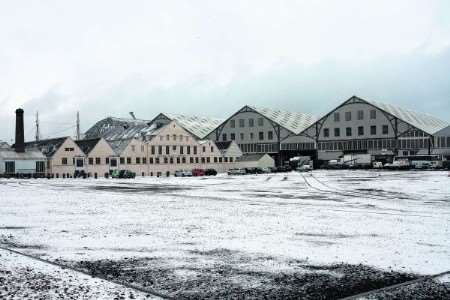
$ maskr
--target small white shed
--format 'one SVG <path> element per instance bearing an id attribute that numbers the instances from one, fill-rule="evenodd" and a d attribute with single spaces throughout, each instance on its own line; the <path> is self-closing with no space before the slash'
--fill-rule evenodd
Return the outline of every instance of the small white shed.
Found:
<path id="1" fill-rule="evenodd" d="M 273 158 L 270 155 L 266 154 L 246 154 L 239 158 L 237 162 L 238 163 L 238 167 L 243 168 L 253 168 L 257 167 L 262 168 L 273 167 L 275 166 L 275 162 Z"/>

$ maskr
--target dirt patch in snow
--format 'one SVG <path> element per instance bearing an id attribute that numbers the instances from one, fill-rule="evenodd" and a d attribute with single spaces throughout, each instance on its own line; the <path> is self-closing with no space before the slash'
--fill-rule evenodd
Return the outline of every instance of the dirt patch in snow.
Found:
<path id="1" fill-rule="evenodd" d="M 167 293 L 173 296 L 189 299 L 303 299 L 336 299 L 415 279 L 417 275 L 384 271 L 362 265 L 339 264 L 328 266 L 297 265 L 293 271 L 285 272 L 273 272 L 252 270 L 235 264 L 226 263 L 227 261 L 245 259 L 236 252 L 225 249 L 215 249 L 208 251 L 196 251 L 190 253 L 212 258 L 215 263 L 200 267 L 186 267 L 182 266 L 172 267 L 148 259 L 128 259 L 117 261 L 109 260 L 83 261 L 75 263 L 76 267 L 83 269 L 93 275 L 102 276 L 113 279 L 117 279 L 152 288 L 160 292 Z"/>

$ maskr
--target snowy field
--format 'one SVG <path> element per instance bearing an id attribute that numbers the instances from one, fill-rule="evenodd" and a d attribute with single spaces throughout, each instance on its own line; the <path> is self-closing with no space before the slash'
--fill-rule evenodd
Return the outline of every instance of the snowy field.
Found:
<path id="1" fill-rule="evenodd" d="M 91 274 L 98 274 L 149 287 L 176 297 L 201 298 L 243 297 L 250 298 L 270 297 L 293 298 L 306 295 L 313 299 L 323 291 L 323 299 L 332 299 L 412 279 L 424 274 L 434 274 L 450 270 L 450 178 L 443 172 L 317 171 L 305 174 L 294 173 L 193 178 L 140 178 L 133 180 L 62 180 L 0 180 L 0 245 L 81 269 Z M 0 250 L 0 281 L 2 270 L 21 270 L 13 264 L 28 265 L 28 260 L 8 259 L 5 252 Z M 115 292 L 106 284 L 102 291 L 103 284 L 93 283 L 91 288 L 97 296 Z M 342 290 L 333 292 L 339 285 Z"/>

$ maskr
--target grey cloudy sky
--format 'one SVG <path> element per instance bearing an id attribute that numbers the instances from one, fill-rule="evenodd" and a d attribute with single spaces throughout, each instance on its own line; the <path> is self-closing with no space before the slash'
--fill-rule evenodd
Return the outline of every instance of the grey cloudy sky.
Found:
<path id="1" fill-rule="evenodd" d="M 166 0 L 120 1 L 44 1 L 0 0 L 0 139 L 10 141 L 14 134 L 14 109 L 21 105 L 26 111 L 26 133 L 29 140 L 33 137 L 33 120 L 35 112 L 39 109 L 43 137 L 73 135 L 76 111 L 80 111 L 83 131 L 106 115 L 125 116 L 132 110 L 140 118 L 152 118 L 160 111 L 225 117 L 246 104 L 251 104 L 320 115 L 355 94 L 362 97 L 431 113 L 450 122 L 450 1 L 408 0 L 272 1 L 261 0 L 249 1 Z"/>

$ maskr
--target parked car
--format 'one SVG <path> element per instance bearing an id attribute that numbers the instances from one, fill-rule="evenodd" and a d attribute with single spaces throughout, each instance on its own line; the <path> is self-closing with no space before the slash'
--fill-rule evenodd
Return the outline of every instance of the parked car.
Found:
<path id="1" fill-rule="evenodd" d="M 263 173 L 271 173 L 272 172 L 272 168 L 268 167 L 265 167 L 261 169 Z"/>
<path id="2" fill-rule="evenodd" d="M 115 170 L 111 173 L 111 177 L 114 178 L 127 179 L 131 179 L 136 177 L 136 175 L 135 173 L 128 170 Z"/>
<path id="3" fill-rule="evenodd" d="M 231 169 L 226 173 L 229 175 L 244 175 L 246 174 L 246 170 L 244 169 L 238 168 L 234 168 L 236 169 Z"/>
<path id="4" fill-rule="evenodd" d="M 192 176 L 204 176 L 205 174 L 205 170 L 203 169 L 193 169 L 192 172 Z"/>
<path id="5" fill-rule="evenodd" d="M 215 176 L 217 175 L 217 171 L 214 169 L 206 169 L 204 173 L 204 175 L 209 176 Z"/>
<path id="6" fill-rule="evenodd" d="M 176 176 L 174 177 L 192 177 L 193 175 L 191 171 L 187 170 L 177 170 L 174 175 Z"/>

